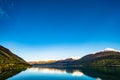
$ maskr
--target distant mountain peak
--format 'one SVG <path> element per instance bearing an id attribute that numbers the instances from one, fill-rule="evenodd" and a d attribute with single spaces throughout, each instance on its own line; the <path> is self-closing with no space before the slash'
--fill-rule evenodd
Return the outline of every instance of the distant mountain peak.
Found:
<path id="1" fill-rule="evenodd" d="M 104 51 L 118 51 L 118 50 L 111 48 L 105 48 Z"/>
<path id="2" fill-rule="evenodd" d="M 78 56 L 74 56 L 70 58 L 74 59 L 72 60 L 77 60 L 81 58 Z"/>

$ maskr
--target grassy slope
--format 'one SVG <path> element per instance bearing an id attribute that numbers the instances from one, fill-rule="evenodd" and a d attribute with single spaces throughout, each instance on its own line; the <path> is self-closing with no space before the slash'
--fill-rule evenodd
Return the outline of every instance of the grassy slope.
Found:
<path id="1" fill-rule="evenodd" d="M 15 68 L 28 66 L 29 64 L 21 58 L 14 54 L 9 50 L 1 46 L 0 47 L 0 69 L 3 69 L 1 70 L 6 69 L 10 69 Z"/>

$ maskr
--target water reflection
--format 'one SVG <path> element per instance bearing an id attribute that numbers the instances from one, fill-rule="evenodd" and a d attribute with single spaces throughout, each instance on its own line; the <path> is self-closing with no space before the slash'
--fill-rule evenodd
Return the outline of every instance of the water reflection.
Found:
<path id="1" fill-rule="evenodd" d="M 8 80 L 49 80 L 47 79 L 54 80 L 119 80 L 120 72 L 120 67 L 111 67 L 107 68 L 105 67 L 89 68 L 75 68 L 77 69 L 73 68 L 75 69 L 71 68 L 47 68 L 35 67 L 31 67 L 33 68 L 28 68 L 26 71 L 22 72 L 21 73 L 16 75 L 12 77 L 7 79 Z"/>
<path id="2" fill-rule="evenodd" d="M 57 69 L 53 68 L 37 68 L 33 67 L 28 69 L 30 70 L 28 71 L 33 72 L 39 72 L 42 73 L 40 72 L 44 73 L 55 74 L 62 74 L 67 72 L 64 70 Z"/>
<path id="3" fill-rule="evenodd" d="M 85 69 L 87 68 L 81 68 L 81 70 L 83 73 L 92 77 L 98 77 L 98 80 L 116 80 L 120 80 L 119 78 L 120 76 L 120 67 L 93 67 L 95 68 L 91 68 Z M 100 78 L 101 79 L 99 79 L 99 78 Z"/>
<path id="4" fill-rule="evenodd" d="M 23 71 L 27 68 L 22 68 L 18 69 L 0 69 L 0 80 L 5 80 L 10 77 L 11 77 L 21 72 L 22 71 Z"/>
<path id="5" fill-rule="evenodd" d="M 33 68 L 28 68 L 26 71 L 22 72 L 19 74 L 7 79 L 8 80 L 80 80 L 78 79 L 85 80 L 96 80 L 96 78 L 93 78 L 83 74 L 80 70 L 74 69 L 63 69 L 51 68 L 47 68 L 35 67 L 31 67 Z"/>
<path id="6" fill-rule="evenodd" d="M 78 70 L 75 70 L 75 72 L 74 70 L 72 74 L 71 72 L 72 76 L 80 76 L 85 75 L 83 73 Z"/>
<path id="7" fill-rule="evenodd" d="M 33 72 L 37 72 L 44 73 L 55 74 L 59 74 L 70 73 L 70 75 L 75 76 L 80 76 L 84 75 L 80 70 L 68 69 L 70 70 L 66 69 L 62 69 L 50 68 L 41 68 L 37 67 L 39 68 L 33 67 L 28 69 L 30 70 L 28 71 Z"/>

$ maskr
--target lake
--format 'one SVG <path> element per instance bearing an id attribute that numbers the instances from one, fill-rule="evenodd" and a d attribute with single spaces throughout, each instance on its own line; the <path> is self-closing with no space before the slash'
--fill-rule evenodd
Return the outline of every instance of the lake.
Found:
<path id="1" fill-rule="evenodd" d="M 120 72 L 120 68 L 110 68 L 112 69 L 105 68 L 89 69 L 84 68 L 78 69 L 68 68 L 70 69 L 66 69 L 50 68 L 43 68 L 37 67 L 33 67 L 31 68 L 27 68 L 26 70 L 19 72 L 21 73 L 15 74 L 15 75 L 8 78 L 7 80 L 119 80 Z"/>

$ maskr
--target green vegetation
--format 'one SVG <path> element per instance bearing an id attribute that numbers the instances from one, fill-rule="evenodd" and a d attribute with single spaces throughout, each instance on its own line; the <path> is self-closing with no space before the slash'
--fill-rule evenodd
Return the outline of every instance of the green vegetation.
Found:
<path id="1" fill-rule="evenodd" d="M 13 71 L 12 70 L 24 69 L 28 67 L 29 66 L 30 66 L 28 63 L 21 58 L 14 54 L 9 50 L 7 49 L 2 46 L 0 46 L 0 74 L 6 71 L 11 71 L 9 70 Z"/>
<path id="2" fill-rule="evenodd" d="M 102 60 L 98 60 L 91 63 L 91 66 L 120 66 L 120 59 L 100 59 Z"/>
<path id="3" fill-rule="evenodd" d="M 99 52 L 95 54 L 94 54 L 88 58 L 86 58 L 90 55 L 84 57 L 80 60 L 80 64 L 86 66 L 86 65 L 89 66 L 120 66 L 120 52 L 112 51 L 107 51 L 103 52 Z M 84 64 L 83 62 L 84 60 Z M 82 60 L 83 60 L 83 61 L 82 62 Z"/>

